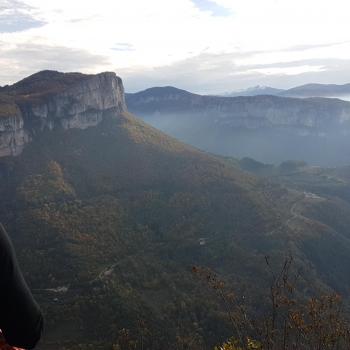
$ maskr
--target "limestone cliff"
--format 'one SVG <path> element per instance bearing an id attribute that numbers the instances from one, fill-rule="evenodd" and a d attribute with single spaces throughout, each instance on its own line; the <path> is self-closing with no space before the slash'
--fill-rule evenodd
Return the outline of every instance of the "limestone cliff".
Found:
<path id="1" fill-rule="evenodd" d="M 84 129 L 88 127 L 95 126 L 101 122 L 106 112 L 111 111 L 117 115 L 126 110 L 123 85 L 121 79 L 111 72 L 106 72 L 95 75 L 87 75 L 76 73 L 61 73 L 53 71 L 44 71 L 35 74 L 11 86 L 4 87 L 0 91 L 0 157 L 20 154 L 24 146 L 36 135 L 44 130 L 51 130 L 55 128 L 62 128 L 66 129 L 75 128 Z"/>
<path id="2" fill-rule="evenodd" d="M 238 129 L 258 130 L 264 128 L 285 128 L 307 134 L 319 134 L 327 132 L 331 129 L 340 127 L 344 130 L 350 131 L 349 125 L 350 121 L 350 103 L 336 99 L 316 98 L 304 99 L 273 96 L 265 95 L 236 97 L 206 96 L 189 93 L 189 92 L 171 87 L 163 87 L 147 89 L 138 93 L 127 94 L 126 99 L 129 110 L 141 117 L 145 116 L 149 119 L 153 116 L 173 116 L 173 120 L 177 120 L 182 116 L 186 116 L 183 121 L 199 120 L 201 124 L 207 123 L 209 128 L 218 127 L 229 128 L 233 130 Z"/>

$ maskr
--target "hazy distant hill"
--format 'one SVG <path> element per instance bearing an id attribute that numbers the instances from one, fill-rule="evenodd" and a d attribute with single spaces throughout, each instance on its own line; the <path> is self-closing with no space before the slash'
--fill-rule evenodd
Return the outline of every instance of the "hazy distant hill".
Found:
<path id="1" fill-rule="evenodd" d="M 130 115 L 124 102 L 122 81 L 112 73 L 81 76 L 46 71 L 37 74 L 7 89 L 0 106 L 8 127 L 0 131 L 4 154 L 0 158 L 0 217 L 13 239 L 26 276 L 46 315 L 46 332 L 41 349 L 110 349 L 117 340 L 119 330 L 129 329 L 131 338 L 142 342 L 145 349 L 177 349 L 181 346 L 210 349 L 232 335 L 223 305 L 198 282 L 190 272 L 193 265 L 206 266 L 215 270 L 238 293 L 242 293 L 256 313 L 263 307 L 270 275 L 264 266 L 264 256 L 269 255 L 277 265 L 290 252 L 301 271 L 299 296 L 304 297 L 316 292 L 334 290 L 348 296 L 350 289 L 348 269 L 350 262 L 350 232 L 340 228 L 349 216 L 347 209 L 333 222 L 324 223 L 318 197 L 306 196 L 302 190 L 292 190 L 251 175 L 237 167 L 237 163 L 199 151 L 168 136 Z M 185 93 L 172 90 L 169 99 L 179 108 L 176 102 Z M 337 212 L 333 203 L 325 198 L 328 212 Z M 152 95 L 146 95 L 143 100 L 154 103 L 157 99 Z M 195 96 L 188 103 L 202 100 Z M 27 138 L 17 137 L 19 132 Z M 15 148 L 21 140 L 21 148 Z"/>
<path id="2" fill-rule="evenodd" d="M 341 100 L 320 98 L 301 99 L 267 95 L 235 97 L 204 96 L 169 87 L 148 89 L 138 93 L 126 95 L 127 103 L 130 111 L 140 116 L 146 121 L 156 127 L 188 143 L 208 151 L 225 155 L 243 157 L 247 156 L 266 162 L 280 162 L 286 159 L 299 159 L 319 164 L 332 165 L 350 163 L 350 157 L 347 150 L 350 145 L 348 136 L 350 131 L 350 103 Z"/>
<path id="3" fill-rule="evenodd" d="M 229 96 L 233 97 L 240 96 L 271 95 L 288 97 L 305 98 L 316 97 L 333 98 L 337 98 L 345 100 L 350 100 L 350 84 L 336 85 L 338 84 L 304 84 L 306 85 L 298 86 L 293 88 L 287 89 L 277 89 L 272 87 L 264 86 L 257 86 L 249 88 L 244 90 L 236 91 L 231 92 L 222 94 L 224 96 Z"/>
<path id="4" fill-rule="evenodd" d="M 300 86 L 290 89 L 289 89 L 279 93 L 280 96 L 297 97 L 303 98 L 314 97 L 318 97 L 337 98 L 346 100 L 350 100 L 350 84 L 339 85 L 333 84 L 308 84 Z"/>

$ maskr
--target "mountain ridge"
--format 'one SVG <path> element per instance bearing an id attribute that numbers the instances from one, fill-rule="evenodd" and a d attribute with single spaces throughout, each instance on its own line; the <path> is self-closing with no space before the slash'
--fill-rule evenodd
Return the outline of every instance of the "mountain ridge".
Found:
<path id="1" fill-rule="evenodd" d="M 286 90 L 280 93 L 281 96 L 298 97 L 306 98 L 309 97 L 324 97 L 333 98 L 349 97 L 350 93 L 350 83 L 344 84 L 331 84 L 309 83 L 311 84 L 306 84 L 289 89 Z"/>
<path id="2" fill-rule="evenodd" d="M 98 124 L 102 120 L 104 112 L 109 109 L 114 109 L 120 112 L 127 110 L 124 98 L 124 89 L 120 78 L 112 72 L 106 72 L 95 75 L 86 75 L 79 73 L 62 73 L 54 71 L 42 71 L 0 90 L 0 129 L 1 133 L 0 140 L 0 156 L 17 155 L 21 153 L 24 146 L 32 140 L 35 135 L 45 129 L 51 130 L 58 127 L 66 129 L 73 128 L 84 128 Z"/>
<path id="3" fill-rule="evenodd" d="M 350 120 L 350 103 L 341 100 L 316 97 L 303 99 L 289 97 L 268 95 L 246 96 L 239 96 L 233 97 L 205 95 L 194 94 L 181 89 L 165 87 L 159 88 L 150 88 L 137 93 L 127 93 L 126 98 L 130 111 L 143 115 L 146 113 L 164 113 L 190 111 L 203 114 L 216 113 L 214 117 L 218 122 L 231 119 L 234 125 L 236 119 L 238 127 L 254 128 L 253 120 L 260 120 L 262 124 L 266 121 L 266 126 L 272 125 L 281 126 L 290 124 L 296 127 L 299 126 L 303 127 L 321 126 L 323 121 L 322 118 L 326 116 L 323 112 L 327 104 L 335 110 L 333 112 L 334 118 L 326 118 L 334 122 L 344 122 L 346 118 Z M 276 113 L 272 110 L 276 105 Z M 256 104 L 256 111 L 254 112 L 254 106 Z M 252 123 L 248 124 L 251 117 Z M 289 108 L 286 113 L 285 108 Z M 282 114 L 279 119 L 278 114 Z M 260 127 L 259 122 L 256 127 Z"/>
<path id="4" fill-rule="evenodd" d="M 329 98 L 335 98 L 348 100 L 350 93 L 350 83 L 340 84 L 307 83 L 299 86 L 285 89 L 281 89 L 268 86 L 261 86 L 259 85 L 240 90 L 218 94 L 211 94 L 211 96 L 234 97 L 268 95 L 285 97 L 300 98 L 310 98 L 314 97 Z M 175 92 L 177 88 L 173 86 L 165 86 L 161 87 L 154 87 L 157 89 L 164 88 L 171 89 Z M 193 94 L 206 96 L 206 94 L 198 94 L 190 92 L 184 89 L 177 89 Z M 131 94 L 135 94 L 152 89 L 153 87 L 136 92 Z"/>

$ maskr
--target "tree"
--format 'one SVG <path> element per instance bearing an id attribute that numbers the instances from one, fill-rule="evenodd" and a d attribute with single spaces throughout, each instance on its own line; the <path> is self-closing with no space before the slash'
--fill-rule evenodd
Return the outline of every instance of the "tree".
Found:
<path id="1" fill-rule="evenodd" d="M 267 350 L 341 350 L 350 349 L 350 326 L 343 310 L 341 296 L 337 294 L 323 295 L 306 299 L 297 296 L 296 289 L 299 272 L 292 271 L 293 263 L 293 257 L 286 258 L 281 268 L 276 274 L 271 266 L 269 258 L 265 257 L 266 266 L 272 277 L 268 292 L 268 303 L 260 314 L 255 311 L 251 311 L 242 298 L 237 296 L 218 276 L 209 269 L 197 267 L 193 267 L 193 272 L 213 290 L 221 300 L 226 310 L 227 315 L 232 328 L 233 337 L 221 345 L 216 347 L 215 350 L 250 350 L 254 349 Z"/>

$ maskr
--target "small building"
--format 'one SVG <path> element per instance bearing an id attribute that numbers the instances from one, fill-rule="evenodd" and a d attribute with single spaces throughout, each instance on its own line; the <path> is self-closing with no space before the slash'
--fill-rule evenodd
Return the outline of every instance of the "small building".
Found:
<path id="1" fill-rule="evenodd" d="M 207 241 L 207 239 L 205 238 L 199 238 L 199 245 L 204 246 L 202 245 L 206 245 Z"/>

